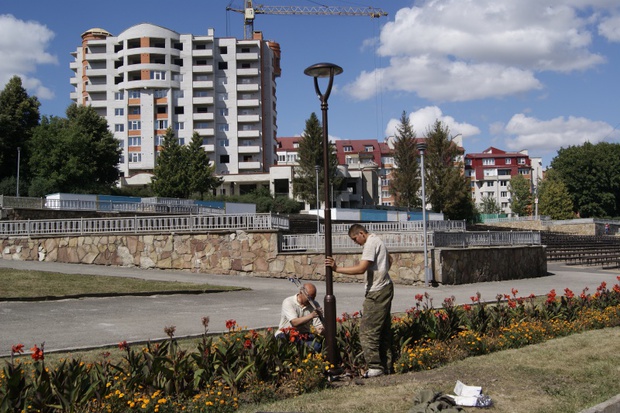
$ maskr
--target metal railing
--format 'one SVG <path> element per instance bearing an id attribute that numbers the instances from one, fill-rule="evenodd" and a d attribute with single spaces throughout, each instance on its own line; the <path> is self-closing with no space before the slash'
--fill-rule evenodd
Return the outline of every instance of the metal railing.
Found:
<path id="1" fill-rule="evenodd" d="M 517 231 L 513 232 L 505 231 L 489 231 L 485 232 L 427 232 L 427 245 L 431 247 L 455 247 L 488 246 L 533 245 L 541 245 L 541 237 L 540 232 L 533 232 Z M 324 251 L 324 234 L 299 234 L 297 235 L 282 235 L 279 251 Z M 424 236 L 422 231 L 414 232 L 392 232 L 378 233 L 388 249 L 398 249 L 405 248 L 412 249 L 423 248 L 424 242 Z M 332 234 L 332 248 L 336 251 L 347 251 L 359 249 L 359 245 L 355 244 L 348 235 L 340 234 Z"/>
<path id="2" fill-rule="evenodd" d="M 186 203 L 175 204 L 168 202 L 127 202 L 108 200 L 70 200 L 24 197 L 12 197 L 0 195 L 0 208 L 46 209 L 80 211 L 119 212 L 131 212 L 173 214 L 222 214 L 226 211 L 220 208 L 214 208 Z"/>
<path id="3" fill-rule="evenodd" d="M 48 220 L 0 221 L 0 236 L 29 236 L 103 234 L 110 233 L 159 233 L 182 232 L 199 232 L 225 230 L 264 230 L 289 229 L 288 218 L 270 214 L 241 214 L 237 215 L 188 215 L 104 218 L 81 218 Z"/>
<path id="4" fill-rule="evenodd" d="M 423 221 L 396 221 L 394 222 L 386 222 L 362 223 L 370 233 L 398 232 L 407 231 L 405 232 L 423 231 Z M 457 221 L 431 220 L 427 220 L 427 231 L 466 231 L 466 224 L 465 220 Z M 332 233 L 348 233 L 351 224 L 332 224 Z M 321 231 L 324 231 L 324 225 L 321 225 Z"/>
<path id="5" fill-rule="evenodd" d="M 494 223 L 518 222 L 533 221 L 544 221 L 550 218 L 547 216 L 525 216 L 521 217 L 513 217 L 495 218 L 483 219 L 483 223 L 487 224 Z"/>

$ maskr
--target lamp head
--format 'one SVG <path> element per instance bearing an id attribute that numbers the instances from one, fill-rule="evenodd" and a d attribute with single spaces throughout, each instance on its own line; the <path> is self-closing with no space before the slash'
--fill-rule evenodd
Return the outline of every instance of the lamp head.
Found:
<path id="1" fill-rule="evenodd" d="M 304 74 L 316 78 L 323 78 L 335 76 L 341 74 L 344 70 L 339 66 L 331 63 L 327 63 L 318 63 L 308 67 L 304 70 Z"/>
<path id="2" fill-rule="evenodd" d="M 418 142 L 416 145 L 417 148 L 420 153 L 422 153 L 426 150 L 427 146 L 427 143 L 425 142 Z"/>

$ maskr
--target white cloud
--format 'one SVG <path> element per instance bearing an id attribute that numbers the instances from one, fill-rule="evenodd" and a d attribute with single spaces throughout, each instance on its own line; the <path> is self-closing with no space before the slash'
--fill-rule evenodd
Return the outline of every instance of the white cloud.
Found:
<path id="1" fill-rule="evenodd" d="M 439 107 L 435 106 L 429 106 L 410 113 L 409 116 L 410 122 L 417 136 L 421 137 L 425 136 L 428 129 L 432 127 L 436 120 L 440 120 L 444 125 L 448 127 L 452 136 L 461 135 L 465 138 L 480 134 L 480 129 L 473 125 L 466 123 L 458 123 L 453 117 L 444 115 Z M 400 123 L 400 119 L 389 119 L 385 132 L 386 136 L 394 136 L 396 132 L 396 128 Z"/>
<path id="2" fill-rule="evenodd" d="M 394 19 L 382 28 L 378 53 L 391 59 L 388 67 L 361 73 L 355 81 L 345 87 L 345 91 L 356 99 L 367 99 L 380 90 L 411 92 L 432 101 L 463 101 L 507 96 L 543 88 L 542 84 L 536 77 L 538 73 L 549 71 L 566 73 L 578 70 L 587 70 L 605 62 L 605 57 L 591 50 L 595 27 L 604 15 L 609 17 L 599 25 L 599 33 L 611 40 L 620 39 L 619 17 L 610 17 L 617 13 L 611 0 L 552 0 L 543 2 L 536 0 L 420 0 L 414 7 L 399 9 Z"/>
<path id="3" fill-rule="evenodd" d="M 20 20 L 11 15 L 0 15 L 0 54 L 2 58 L 0 62 L 0 84 L 5 85 L 12 76 L 19 75 L 25 88 L 26 88 L 41 99 L 48 99 L 53 97 L 52 91 L 41 83 L 42 82 L 29 74 L 36 73 L 37 66 L 45 64 L 58 64 L 57 57 L 46 52 L 55 34 L 45 26 L 37 22 Z"/>
<path id="4" fill-rule="evenodd" d="M 506 144 L 510 150 L 520 150 L 527 149 L 530 153 L 534 152 L 542 154 L 552 153 L 563 147 L 574 145 L 580 145 L 586 142 L 597 143 L 615 137 L 619 137 L 620 133 L 611 126 L 605 122 L 592 120 L 581 117 L 559 117 L 549 120 L 541 120 L 521 114 L 515 114 L 505 126 L 504 132 L 515 137 L 506 139 Z"/>

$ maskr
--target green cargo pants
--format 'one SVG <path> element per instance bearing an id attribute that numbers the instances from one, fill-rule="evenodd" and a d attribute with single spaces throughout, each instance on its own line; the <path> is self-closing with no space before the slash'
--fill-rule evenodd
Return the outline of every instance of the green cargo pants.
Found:
<path id="1" fill-rule="evenodd" d="M 392 282 L 380 290 L 367 293 L 363 305 L 363 310 L 360 328 L 360 338 L 365 360 L 369 368 L 377 369 L 381 369 L 386 373 L 390 373 L 392 360 L 391 353 L 392 341 L 393 337 L 391 329 L 391 305 L 394 294 L 394 287 Z"/>

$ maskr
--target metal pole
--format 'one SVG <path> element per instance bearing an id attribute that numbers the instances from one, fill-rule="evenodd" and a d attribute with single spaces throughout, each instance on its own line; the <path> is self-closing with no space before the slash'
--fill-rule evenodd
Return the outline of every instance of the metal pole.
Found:
<path id="1" fill-rule="evenodd" d="M 320 232 L 320 226 L 319 205 L 319 171 L 320 167 L 319 165 L 315 165 L 316 190 L 316 204 L 317 224 L 317 236 Z"/>
<path id="2" fill-rule="evenodd" d="M 16 187 L 16 197 L 19 197 L 20 195 L 19 191 L 20 175 L 20 157 L 21 147 L 17 147 L 17 174 L 16 178 L 17 182 Z"/>
<path id="3" fill-rule="evenodd" d="M 336 65 L 329 63 L 319 63 L 305 69 L 304 73 L 314 78 L 315 91 L 321 103 L 323 134 L 323 162 L 324 184 L 324 218 L 325 256 L 332 256 L 331 211 L 330 190 L 330 181 L 329 172 L 330 168 L 329 159 L 330 159 L 328 133 L 328 99 L 332 88 L 334 76 L 342 73 L 342 68 Z M 338 362 L 339 357 L 336 339 L 336 299 L 333 293 L 333 274 L 332 267 L 325 266 L 326 294 L 324 299 L 325 323 L 325 339 L 328 361 L 335 366 Z M 328 77 L 329 81 L 325 93 L 321 93 L 318 83 L 318 77 Z"/>
<path id="4" fill-rule="evenodd" d="M 424 240 L 423 238 L 424 252 L 424 270 L 425 286 L 429 286 L 431 279 L 430 269 L 428 263 L 427 231 L 426 201 L 425 192 L 425 179 L 424 158 L 424 154 L 426 147 L 426 143 L 418 143 L 417 145 L 421 158 L 421 182 L 423 222 L 423 232 Z"/>

